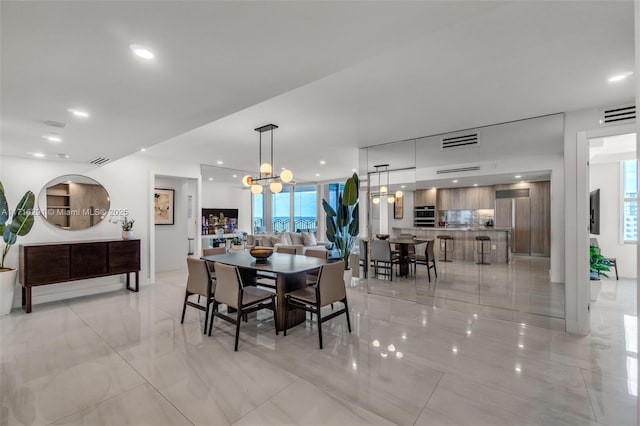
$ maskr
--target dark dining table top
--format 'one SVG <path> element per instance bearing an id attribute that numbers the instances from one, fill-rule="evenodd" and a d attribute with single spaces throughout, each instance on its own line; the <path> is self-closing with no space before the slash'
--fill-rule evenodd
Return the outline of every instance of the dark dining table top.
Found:
<path id="1" fill-rule="evenodd" d="M 416 239 L 410 238 L 391 238 L 393 239 L 389 239 L 389 242 L 393 244 L 398 244 L 415 245 L 419 244 L 426 243 L 429 241 L 427 240 Z"/>
<path id="2" fill-rule="evenodd" d="M 204 256 L 200 259 L 213 262 L 219 262 L 224 264 L 236 266 L 240 268 L 269 272 L 280 274 L 296 274 L 310 271 L 318 268 L 327 263 L 327 260 L 315 257 L 299 255 L 294 255 L 274 252 L 267 260 L 267 263 L 257 263 L 255 258 L 251 256 L 248 251 L 239 251 L 218 255 Z"/>

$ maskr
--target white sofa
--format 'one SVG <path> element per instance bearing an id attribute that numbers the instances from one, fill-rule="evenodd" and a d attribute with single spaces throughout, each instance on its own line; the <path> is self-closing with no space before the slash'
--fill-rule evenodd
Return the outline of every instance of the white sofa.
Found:
<path id="1" fill-rule="evenodd" d="M 247 235 L 247 247 L 274 247 L 277 253 L 279 247 L 294 247 L 296 250 L 296 254 L 304 254 L 307 249 L 320 249 L 325 250 L 326 242 L 317 240 L 314 233 L 308 232 L 283 232 L 279 233 L 274 233 Z"/>

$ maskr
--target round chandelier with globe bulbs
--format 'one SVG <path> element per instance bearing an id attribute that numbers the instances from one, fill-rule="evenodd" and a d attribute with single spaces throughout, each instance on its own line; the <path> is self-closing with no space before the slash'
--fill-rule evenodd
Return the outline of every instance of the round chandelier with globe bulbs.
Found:
<path id="1" fill-rule="evenodd" d="M 259 144 L 259 173 L 258 177 L 247 175 L 242 178 L 242 182 L 245 186 L 250 187 L 251 192 L 256 195 L 262 193 L 264 189 L 263 184 L 269 184 L 269 188 L 272 193 L 280 193 L 283 188 L 283 183 L 290 183 L 293 179 L 293 173 L 287 169 L 283 169 L 279 175 L 274 175 L 273 156 L 273 130 L 279 127 L 274 124 L 269 124 L 253 129 L 260 133 Z M 270 162 L 263 162 L 262 155 L 262 133 L 270 131 Z"/>

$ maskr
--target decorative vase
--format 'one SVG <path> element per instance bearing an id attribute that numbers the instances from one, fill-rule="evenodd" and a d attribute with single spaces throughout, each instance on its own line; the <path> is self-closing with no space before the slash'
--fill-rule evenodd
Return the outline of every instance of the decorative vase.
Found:
<path id="1" fill-rule="evenodd" d="M 350 268 L 344 270 L 344 278 L 345 286 L 349 287 L 350 286 L 353 273 L 353 270 Z"/>
<path id="2" fill-rule="evenodd" d="M 236 252 L 244 251 L 243 250 L 244 248 L 242 244 L 232 244 L 231 249 L 231 251 Z"/>
<path id="3" fill-rule="evenodd" d="M 602 284 L 602 280 L 590 280 L 590 300 L 594 302 L 597 301 L 601 290 Z"/>
<path id="4" fill-rule="evenodd" d="M 11 310 L 14 296 L 15 287 L 17 275 L 17 269 L 8 270 L 0 272 L 0 316 L 3 316 L 9 314 Z"/>
<path id="5" fill-rule="evenodd" d="M 134 238 L 134 234 L 132 230 L 128 230 L 130 231 L 122 231 L 122 236 L 123 240 L 129 240 Z"/>

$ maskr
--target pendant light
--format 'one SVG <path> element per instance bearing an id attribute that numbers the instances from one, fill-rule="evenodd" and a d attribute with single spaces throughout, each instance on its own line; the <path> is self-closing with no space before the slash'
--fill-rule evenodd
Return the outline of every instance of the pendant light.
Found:
<path id="1" fill-rule="evenodd" d="M 274 124 L 269 124 L 253 129 L 260 133 L 259 142 L 259 173 L 257 178 L 249 175 L 243 177 L 242 181 L 243 185 L 250 187 L 253 194 L 261 194 L 264 190 L 262 182 L 269 184 L 269 188 L 272 193 L 280 193 L 283 188 L 282 183 L 290 183 L 293 179 L 293 173 L 287 169 L 282 170 L 280 174 L 276 176 L 273 172 L 274 168 L 273 161 L 273 130 L 279 127 Z M 270 131 L 270 162 L 263 162 L 262 155 L 262 133 Z"/>
<path id="2" fill-rule="evenodd" d="M 378 176 L 378 191 L 370 194 L 373 204 L 380 204 L 380 198 L 386 196 L 387 202 L 389 204 L 393 204 L 398 199 L 403 197 L 403 193 L 400 189 L 394 193 L 389 192 L 390 185 L 390 181 L 389 164 L 382 164 L 378 165 L 374 165 L 375 172 Z M 386 172 L 386 185 L 381 185 L 381 174 Z"/>

